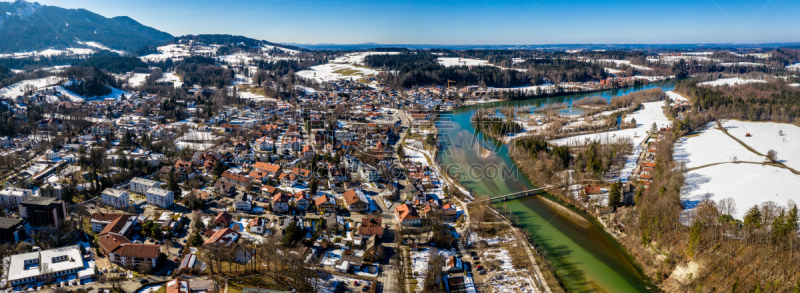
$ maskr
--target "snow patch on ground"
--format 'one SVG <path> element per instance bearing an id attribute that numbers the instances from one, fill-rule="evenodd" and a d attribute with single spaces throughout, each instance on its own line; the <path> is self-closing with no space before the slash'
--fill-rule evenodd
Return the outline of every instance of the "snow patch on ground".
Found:
<path id="1" fill-rule="evenodd" d="M 446 67 L 461 66 L 494 66 L 488 62 L 490 61 L 485 60 L 473 59 L 469 58 L 449 57 L 439 57 L 437 59 L 439 64 Z"/>
<path id="2" fill-rule="evenodd" d="M 431 253 L 437 254 L 447 258 L 456 254 L 454 251 L 448 250 L 442 250 L 434 248 L 427 248 L 416 251 L 411 251 L 410 255 L 412 270 L 415 274 L 415 278 L 419 284 L 416 288 L 417 292 L 421 292 L 422 288 L 421 284 L 424 284 L 425 278 L 428 268 L 428 264 L 430 259 Z"/>
<path id="3" fill-rule="evenodd" d="M 785 205 L 788 200 L 797 200 L 797 190 L 800 190 L 800 177 L 785 169 L 776 167 L 757 164 L 740 163 L 738 164 L 722 164 L 698 169 L 687 173 L 685 184 L 686 191 L 680 196 L 686 210 L 690 210 L 707 197 L 716 202 L 726 198 L 734 198 L 736 205 L 736 210 L 732 216 L 738 219 L 742 219 L 747 210 L 751 207 L 771 200 L 779 205 Z"/>
<path id="4" fill-rule="evenodd" d="M 717 128 L 714 122 L 708 124 L 706 129 L 702 130 L 699 134 L 693 136 L 680 138 L 675 144 L 673 156 L 676 161 L 684 162 L 686 167 L 690 169 L 710 164 L 717 163 L 740 161 L 753 162 L 763 162 L 766 157 L 759 156 L 750 151 Z"/>
<path id="5" fill-rule="evenodd" d="M 721 122 L 730 134 L 739 139 L 760 153 L 766 155 L 769 150 L 775 150 L 777 153 L 777 159 L 791 168 L 800 171 L 800 127 L 790 124 L 770 122 L 756 122 L 732 120 L 727 120 Z M 749 132 L 752 137 L 746 137 Z M 784 135 L 779 135 L 781 131 Z"/>
<path id="6" fill-rule="evenodd" d="M 751 83 L 764 83 L 764 80 L 752 79 L 746 79 L 738 77 L 730 78 L 719 79 L 712 81 L 704 82 L 697 84 L 703 86 L 710 86 L 714 87 L 719 86 L 733 86 Z"/>
<path id="7" fill-rule="evenodd" d="M 133 86 L 131 87 L 142 85 L 150 74 L 135 73 L 134 76 L 133 76 L 128 79 L 128 85 Z"/>
<path id="8" fill-rule="evenodd" d="M 638 144 L 648 137 L 647 134 L 654 122 L 658 128 L 663 127 L 669 127 L 672 123 L 666 116 L 663 111 L 662 106 L 664 105 L 663 101 L 642 103 L 643 108 L 623 118 L 626 122 L 630 122 L 635 119 L 637 123 L 637 127 L 633 128 L 606 132 L 581 135 L 554 140 L 550 142 L 559 145 L 582 145 L 589 141 L 608 141 L 623 137 L 627 137 L 632 138 L 634 143 Z"/>

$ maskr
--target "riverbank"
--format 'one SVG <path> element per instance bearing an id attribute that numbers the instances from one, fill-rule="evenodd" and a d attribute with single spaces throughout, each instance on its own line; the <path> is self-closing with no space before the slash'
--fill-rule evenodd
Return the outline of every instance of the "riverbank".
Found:
<path id="1" fill-rule="evenodd" d="M 609 292 L 650 292 L 654 288 L 630 256 L 614 237 L 610 235 L 594 217 L 583 216 L 591 225 L 585 225 L 544 200 L 545 196 L 560 205 L 561 199 L 550 195 L 541 195 L 495 204 L 494 208 L 503 208 L 514 215 L 513 224 L 529 235 L 536 247 L 552 266 L 568 291 L 582 292 L 586 291 Z M 463 175 L 458 177 L 459 183 L 474 194 L 494 196 L 529 190 L 535 187 L 524 172 L 520 171 L 520 166 L 511 159 L 508 145 L 484 135 L 479 135 L 471 121 L 471 117 L 480 109 L 498 107 L 533 108 L 552 103 L 571 103 L 585 98 L 589 95 L 568 95 L 555 99 L 538 99 L 523 101 L 510 101 L 462 108 L 449 112 L 435 123 L 444 140 L 440 141 L 437 159 L 444 169 Z M 657 87 L 667 90 L 674 88 L 674 82 L 656 82 L 647 85 L 599 92 L 590 95 L 609 100 L 614 97 Z M 584 211 L 565 203 L 561 205 L 582 216 Z M 501 175 L 495 176 L 499 168 Z"/>
<path id="2" fill-rule="evenodd" d="M 455 110 L 477 106 L 489 106 L 495 103 L 522 101 L 526 101 L 540 99 L 556 98 L 573 95 L 582 95 L 618 90 L 622 90 L 633 87 L 644 86 L 661 82 L 665 82 L 674 81 L 676 77 L 672 76 L 670 77 L 665 77 L 665 79 L 651 80 L 638 84 L 619 86 L 614 86 L 606 88 L 596 88 L 573 91 L 562 91 L 554 93 L 546 93 L 538 95 L 523 95 L 518 97 L 510 98 L 495 97 L 487 100 L 471 101 L 467 101 L 461 105 L 451 109 Z"/>

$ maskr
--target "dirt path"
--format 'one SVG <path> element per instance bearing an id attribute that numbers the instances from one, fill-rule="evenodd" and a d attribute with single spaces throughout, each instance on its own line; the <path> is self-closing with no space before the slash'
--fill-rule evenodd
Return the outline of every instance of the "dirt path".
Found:
<path id="1" fill-rule="evenodd" d="M 728 132 L 726 128 L 724 128 L 719 120 L 716 121 L 719 130 L 720 130 L 729 137 L 734 140 L 747 149 L 755 154 L 766 158 L 766 155 L 763 154 L 754 149 L 741 140 L 732 135 Z M 796 169 L 791 168 L 780 162 L 772 162 L 770 163 L 759 163 L 757 164 L 771 165 L 777 167 L 786 169 L 797 175 L 800 175 L 800 171 L 794 170 Z M 707 167 L 708 165 L 704 166 L 693 168 L 696 169 L 704 167 Z M 749 162 L 742 162 L 745 163 L 751 163 Z"/>

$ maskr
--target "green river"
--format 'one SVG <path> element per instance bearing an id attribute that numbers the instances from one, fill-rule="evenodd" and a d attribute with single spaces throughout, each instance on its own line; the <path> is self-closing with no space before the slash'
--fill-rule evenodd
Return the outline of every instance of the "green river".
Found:
<path id="1" fill-rule="evenodd" d="M 546 252 L 546 256 L 569 292 L 643 292 L 652 291 L 652 286 L 622 246 L 602 229 L 601 225 L 584 214 L 588 221 L 577 221 L 566 216 L 544 202 L 542 197 L 535 196 L 497 204 L 512 212 L 516 217 L 516 225 L 528 231 L 536 245 Z M 674 88 L 674 81 L 664 81 L 629 88 L 532 100 L 500 102 L 469 107 L 442 114 L 436 124 L 439 129 L 441 147 L 437 158 L 449 171 L 451 175 L 456 174 L 463 185 L 476 196 L 497 195 L 530 189 L 535 187 L 508 156 L 508 148 L 503 143 L 475 134 L 475 130 L 469 119 L 478 108 L 506 107 L 510 106 L 522 108 L 538 107 L 550 103 L 567 103 L 588 96 L 601 96 L 608 99 L 635 91 L 661 86 L 666 91 Z M 569 108 L 562 111 L 567 114 L 571 111 L 577 112 L 581 110 Z"/>

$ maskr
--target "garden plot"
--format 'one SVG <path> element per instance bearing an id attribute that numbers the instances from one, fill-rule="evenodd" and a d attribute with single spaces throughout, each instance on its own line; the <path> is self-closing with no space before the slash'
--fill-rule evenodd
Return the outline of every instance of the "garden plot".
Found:
<path id="1" fill-rule="evenodd" d="M 746 163 L 737 164 L 723 164 L 706 167 L 691 171 L 686 174 L 685 189 L 681 196 L 685 209 L 690 210 L 707 197 L 716 202 L 726 198 L 731 198 L 735 200 L 736 209 L 732 216 L 741 220 L 748 208 L 768 201 L 772 201 L 779 205 L 785 205 L 788 200 L 798 201 L 797 192 L 800 188 L 800 177 L 786 169 L 765 165 Z"/>
<path id="2" fill-rule="evenodd" d="M 730 134 L 743 142 L 763 155 L 767 155 L 769 150 L 775 150 L 777 153 L 777 159 L 787 166 L 796 170 L 800 171 L 800 127 L 790 124 L 770 122 L 755 122 L 731 120 L 721 122 Z M 752 137 L 747 137 L 748 132 Z"/>
<path id="3" fill-rule="evenodd" d="M 759 163 L 764 162 L 765 158 L 750 151 L 717 128 L 715 123 L 709 123 L 706 129 L 701 131 L 699 134 L 689 137 L 682 137 L 676 143 L 674 150 L 673 156 L 676 161 L 684 162 L 686 167 L 690 169 L 716 163 L 723 163 L 739 161 L 751 162 L 755 162 Z"/>

